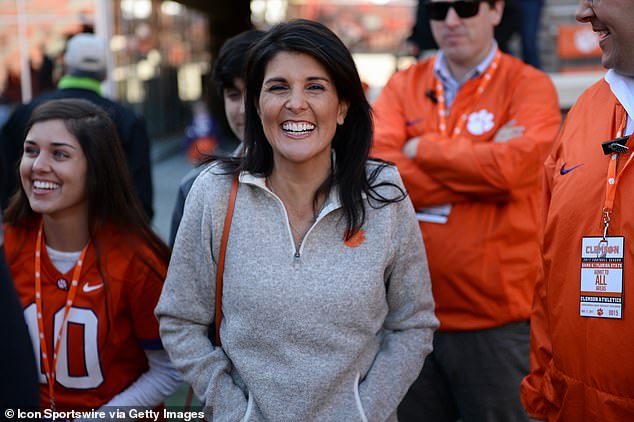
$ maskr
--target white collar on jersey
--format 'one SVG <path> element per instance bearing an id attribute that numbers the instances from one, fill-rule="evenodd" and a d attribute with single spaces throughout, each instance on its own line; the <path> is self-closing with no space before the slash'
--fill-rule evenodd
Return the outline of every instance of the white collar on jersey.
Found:
<path id="1" fill-rule="evenodd" d="M 605 81 L 609 84 L 611 90 L 615 96 L 623 106 L 628 115 L 627 123 L 624 135 L 630 135 L 634 130 L 634 123 L 632 119 L 634 115 L 634 78 L 627 77 L 618 73 L 612 69 L 607 71 L 604 77 Z"/>

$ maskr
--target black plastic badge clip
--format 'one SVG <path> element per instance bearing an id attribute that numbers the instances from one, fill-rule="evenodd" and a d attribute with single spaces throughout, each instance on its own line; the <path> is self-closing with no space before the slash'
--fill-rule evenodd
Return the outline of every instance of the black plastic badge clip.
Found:
<path id="1" fill-rule="evenodd" d="M 605 155 L 609 155 L 615 153 L 623 154 L 627 152 L 628 148 L 626 144 L 630 136 L 625 136 L 613 140 L 607 141 L 602 143 L 602 147 Z"/>

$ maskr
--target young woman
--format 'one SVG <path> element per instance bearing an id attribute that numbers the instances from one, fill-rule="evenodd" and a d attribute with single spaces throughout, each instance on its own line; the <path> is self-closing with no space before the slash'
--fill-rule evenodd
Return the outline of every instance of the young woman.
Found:
<path id="1" fill-rule="evenodd" d="M 372 137 L 370 108 L 352 58 L 346 47 L 329 29 L 315 22 L 297 20 L 275 26 L 251 49 L 247 60 L 245 158 L 227 159 L 202 171 L 192 187 L 177 237 L 165 285 L 156 313 L 160 320 L 161 337 L 174 362 L 206 406 L 207 418 L 216 421 L 395 421 L 397 406 L 416 376 L 432 346 L 432 333 L 437 326 L 423 244 L 413 210 L 395 167 L 367 159 Z M 208 327 L 214 322 L 215 274 L 232 178 L 239 177 L 239 187 L 228 240 L 222 297 L 221 345 L 213 346 L 207 338 Z"/>
<path id="2" fill-rule="evenodd" d="M 103 406 L 157 406 L 180 385 L 179 377 L 162 348 L 153 311 L 161 291 L 169 254 L 168 247 L 151 231 L 125 169 L 125 160 L 113 124 L 104 111 L 86 100 L 67 99 L 48 102 L 36 108 L 29 122 L 19 169 L 21 189 L 12 199 L 5 216 L 5 246 L 12 277 L 19 295 L 37 359 L 39 372 L 41 407 L 60 410 L 91 409 Z"/>

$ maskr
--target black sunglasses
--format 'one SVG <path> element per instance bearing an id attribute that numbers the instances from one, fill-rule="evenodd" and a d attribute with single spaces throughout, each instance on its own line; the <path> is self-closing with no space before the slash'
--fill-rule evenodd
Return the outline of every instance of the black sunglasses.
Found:
<path id="1" fill-rule="evenodd" d="M 478 15 L 480 3 L 484 0 L 459 0 L 452 2 L 447 1 L 429 2 L 426 3 L 426 9 L 431 20 L 436 20 L 440 21 L 445 20 L 450 8 L 454 9 L 457 15 L 461 18 L 469 18 Z"/>

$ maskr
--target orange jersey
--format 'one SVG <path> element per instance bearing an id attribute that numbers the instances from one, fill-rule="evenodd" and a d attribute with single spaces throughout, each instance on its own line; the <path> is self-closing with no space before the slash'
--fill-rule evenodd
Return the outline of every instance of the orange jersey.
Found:
<path id="1" fill-rule="evenodd" d="M 634 346 L 634 245 L 634 212 L 631 207 L 634 202 L 634 168 L 631 163 L 622 174 L 618 182 L 608 236 L 625 236 L 622 290 L 624 294 L 622 319 L 609 319 L 580 316 L 581 253 L 583 236 L 603 236 L 602 209 L 605 197 L 608 167 L 611 157 L 603 153 L 601 143 L 614 138 L 626 114 L 605 81 L 601 80 L 586 91 L 571 110 L 545 167 L 547 185 L 545 207 L 547 213 L 544 237 L 544 275 L 537 281 L 531 321 L 531 372 L 521 384 L 521 399 L 531 417 L 552 421 L 630 421 L 634 414 L 634 368 L 631 357 Z M 619 158 L 619 171 L 628 158 L 631 152 Z"/>
<path id="2" fill-rule="evenodd" d="M 157 321 L 152 314 L 161 292 L 166 266 L 139 242 L 134 243 L 122 234 L 112 230 L 104 230 L 99 242 L 103 277 L 98 268 L 94 243 L 89 246 L 83 265 L 75 298 L 66 325 L 59 352 L 54 390 L 56 408 L 64 409 L 98 408 L 135 381 L 148 367 L 144 349 L 161 349 Z M 36 356 L 41 356 L 36 315 L 34 269 L 37 228 L 25 229 L 5 225 L 5 247 L 12 276 L 20 297 Z M 48 352 L 52 356 L 54 336 L 58 334 L 63 317 L 68 286 L 71 282 L 73 268 L 66 274 L 60 273 L 49 259 L 46 248 L 42 248 L 41 270 L 44 331 Z M 41 404 L 44 409 L 50 406 L 49 390 L 42 363 L 38 359 Z"/>
<path id="3" fill-rule="evenodd" d="M 416 209 L 443 204 L 453 205 L 445 224 L 426 222 L 420 224 L 426 247 L 437 314 L 443 330 L 465 330 L 484 329 L 529 318 L 533 287 L 539 268 L 541 168 L 559 128 L 561 117 L 555 88 L 545 74 L 508 55 L 502 54 L 499 67 L 476 103 L 472 101 L 484 75 L 469 80 L 459 90 L 446 119 L 449 135 L 463 114 L 467 117 L 461 133 L 454 139 L 440 134 L 438 106 L 429 93 L 434 92 L 435 80 L 432 59 L 418 63 L 392 76 L 374 104 L 375 129 L 373 155 L 396 163 Z M 415 136 L 420 139 L 415 159 L 408 158 L 402 151 L 406 142 Z M 521 133 L 508 139 L 495 139 L 505 124 L 521 128 Z"/>

